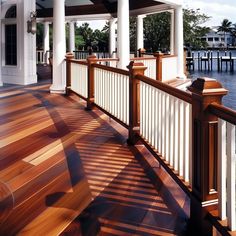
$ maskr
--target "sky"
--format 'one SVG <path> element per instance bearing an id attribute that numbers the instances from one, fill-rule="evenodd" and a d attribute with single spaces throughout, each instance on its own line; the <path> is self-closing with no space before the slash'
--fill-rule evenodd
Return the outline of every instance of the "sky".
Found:
<path id="1" fill-rule="evenodd" d="M 184 2 L 184 8 L 188 8 L 197 9 L 199 8 L 201 13 L 204 13 L 212 17 L 205 25 L 210 26 L 219 26 L 223 20 L 225 18 L 229 19 L 232 23 L 236 23 L 236 0 L 213 0 L 215 1 L 209 0 L 183 0 Z M 91 28 L 95 29 L 97 28 L 101 30 L 105 24 L 105 21 L 89 21 L 89 24 Z M 80 26 L 84 22 L 78 22 Z"/>
<path id="2" fill-rule="evenodd" d="M 195 9 L 199 8 L 201 13 L 204 13 L 212 17 L 206 24 L 208 26 L 219 26 L 223 20 L 225 18 L 229 20 L 233 23 L 236 23 L 236 0 L 213 0 L 215 1 L 209 0 L 184 0 L 184 5 L 185 9 L 187 7 Z"/>

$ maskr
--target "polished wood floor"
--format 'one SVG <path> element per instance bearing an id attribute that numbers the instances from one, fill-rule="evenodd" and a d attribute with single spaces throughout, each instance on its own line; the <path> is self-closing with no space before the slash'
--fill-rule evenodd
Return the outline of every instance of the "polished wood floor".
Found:
<path id="1" fill-rule="evenodd" d="M 186 224 L 185 219 L 162 197 L 164 190 L 153 185 L 132 148 L 126 145 L 126 130 L 97 110 L 93 111 L 85 111 L 83 102 L 74 95 L 68 97 L 49 93 L 49 86 L 45 81 L 39 84 L 30 86 L 15 86 L 11 85 L 0 88 L 0 211 L 0 235 L 47 235 L 51 236 L 56 235 L 176 235 L 182 235 Z"/>

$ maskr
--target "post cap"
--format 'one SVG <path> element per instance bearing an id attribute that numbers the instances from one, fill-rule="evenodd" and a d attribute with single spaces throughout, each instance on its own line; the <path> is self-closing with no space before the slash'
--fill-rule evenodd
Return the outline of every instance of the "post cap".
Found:
<path id="1" fill-rule="evenodd" d="M 131 72 L 135 74 L 144 74 L 144 71 L 148 68 L 141 62 L 139 62 L 131 61 L 129 65 L 127 67 L 130 71 Z"/>
<path id="2" fill-rule="evenodd" d="M 71 52 L 67 52 L 65 56 L 67 60 L 68 59 L 73 59 L 74 58 L 74 54 Z"/>
<path id="3" fill-rule="evenodd" d="M 203 78 L 197 78 L 187 89 L 193 93 L 204 96 L 215 95 L 225 95 L 229 92 L 222 86 L 222 84 L 215 79 L 210 78 L 206 77 L 201 77 Z"/>
<path id="4" fill-rule="evenodd" d="M 157 52 L 155 52 L 154 55 L 155 57 L 162 56 L 165 54 L 160 51 Z"/>
<path id="5" fill-rule="evenodd" d="M 93 55 L 89 55 L 87 58 L 88 63 L 89 61 L 92 62 L 92 61 L 97 59 L 97 58 L 95 54 L 91 54 Z"/>

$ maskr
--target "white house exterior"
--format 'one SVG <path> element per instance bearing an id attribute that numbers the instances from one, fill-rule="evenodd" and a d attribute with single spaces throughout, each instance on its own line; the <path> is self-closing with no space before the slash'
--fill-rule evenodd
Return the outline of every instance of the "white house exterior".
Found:
<path id="1" fill-rule="evenodd" d="M 80 20 L 103 19 L 110 20 L 110 52 L 114 51 L 115 44 L 114 29 L 114 19 L 117 18 L 118 25 L 117 36 L 117 54 L 119 58 L 119 67 L 125 69 L 129 62 L 129 15 L 136 16 L 138 20 L 138 37 L 140 48 L 142 45 L 142 17 L 138 16 L 156 12 L 167 11 L 173 12 L 171 32 L 172 37 L 171 44 L 173 54 L 178 55 L 178 77 L 185 78 L 183 67 L 183 27 L 182 0 L 175 1 L 171 0 L 148 1 L 152 3 L 148 7 L 146 1 L 143 1 L 144 7 L 142 7 L 142 0 L 138 1 L 141 7 L 136 7 L 135 4 L 129 7 L 129 1 L 123 0 L 116 1 L 108 0 L 109 4 L 117 4 L 117 12 L 109 12 L 101 14 L 83 13 L 82 14 L 73 12 L 73 15 L 66 15 L 65 7 L 96 5 L 92 1 L 86 0 L 82 1 L 76 0 L 50 0 L 46 1 L 38 0 L 1 0 L 1 26 L 0 30 L 1 38 L 1 45 L 0 49 L 1 55 L 0 78 L 0 86 L 4 83 L 19 84 L 25 85 L 37 82 L 36 65 L 36 35 L 27 32 L 27 21 L 30 21 L 30 14 L 40 9 L 43 10 L 53 9 L 53 15 L 49 15 L 44 17 L 37 17 L 37 21 L 45 22 L 45 39 L 44 43 L 45 49 L 45 53 L 48 49 L 48 22 L 53 22 L 54 27 L 53 36 L 53 81 L 51 91 L 61 93 L 65 92 L 65 73 L 63 64 L 66 51 L 65 42 L 65 30 L 63 26 L 66 20 L 71 22 Z M 16 14 L 14 17 L 7 17 L 7 12 L 13 10 L 15 6 Z M 73 24 L 71 24 L 71 37 L 73 37 Z M 74 48 L 72 38 L 70 48 Z"/>
<path id="2" fill-rule="evenodd" d="M 203 41 L 207 42 L 208 46 L 208 47 L 213 48 L 217 48 L 231 46 L 233 42 L 233 39 L 230 33 L 229 32 L 223 33 L 225 32 L 218 32 L 217 29 L 219 27 L 213 27 L 210 32 L 200 39 Z"/>

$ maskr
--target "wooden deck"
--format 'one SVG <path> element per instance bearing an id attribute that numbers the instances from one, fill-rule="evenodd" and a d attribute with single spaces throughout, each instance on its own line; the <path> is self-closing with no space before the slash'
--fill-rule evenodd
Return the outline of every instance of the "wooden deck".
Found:
<path id="1" fill-rule="evenodd" d="M 1 135 L 0 146 L 0 235 L 82 235 L 182 235 L 186 224 L 182 216 L 165 200 L 161 197 L 165 195 L 164 188 L 154 186 L 146 174 L 133 149 L 126 145 L 126 130 L 98 110 L 92 111 L 85 111 L 83 102 L 73 94 L 69 97 L 49 93 L 49 85 L 44 81 L 39 84 L 30 86 L 5 86 L 0 89 L 0 131 Z"/>

